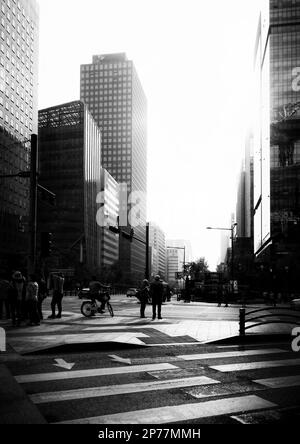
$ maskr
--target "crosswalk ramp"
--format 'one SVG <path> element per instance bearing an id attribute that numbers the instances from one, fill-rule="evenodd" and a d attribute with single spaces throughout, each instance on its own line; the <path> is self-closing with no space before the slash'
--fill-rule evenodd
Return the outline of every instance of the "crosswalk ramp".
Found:
<path id="1" fill-rule="evenodd" d="M 300 379 L 299 375 L 300 360 L 287 350 L 277 348 L 261 349 L 227 350 L 210 353 L 183 354 L 175 356 L 165 357 L 165 362 L 161 362 L 161 357 L 151 357 L 146 363 L 140 358 L 132 359 L 131 365 L 115 365 L 110 367 L 88 368 L 77 370 L 63 371 L 55 370 L 48 372 L 16 375 L 15 379 L 21 384 L 31 399 L 38 407 L 47 420 L 52 423 L 85 424 L 164 424 L 206 420 L 210 418 L 221 418 L 225 416 L 238 423 L 248 423 L 261 412 L 260 416 L 277 418 L 281 407 L 277 401 L 266 396 L 269 390 L 291 389 L 300 390 Z M 250 379 L 244 377 L 246 369 L 252 370 Z M 279 374 L 281 369 L 285 371 L 284 375 Z M 225 360 L 226 364 L 216 364 Z"/>

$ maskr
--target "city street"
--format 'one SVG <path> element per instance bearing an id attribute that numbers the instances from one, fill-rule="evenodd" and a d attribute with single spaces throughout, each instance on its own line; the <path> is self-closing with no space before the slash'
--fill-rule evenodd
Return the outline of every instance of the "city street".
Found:
<path id="1" fill-rule="evenodd" d="M 189 304 L 173 301 L 163 305 L 163 320 L 151 321 L 151 307 L 147 307 L 145 320 L 139 319 L 139 305 L 135 299 L 122 296 L 113 296 L 111 301 L 116 315 L 111 319 L 107 314 L 93 318 L 83 318 L 80 312 L 81 301 L 74 297 L 64 297 L 64 315 L 62 319 L 46 320 L 38 327 L 7 328 L 8 352 L 0 355 L 1 361 L 8 369 L 29 398 L 29 403 L 49 423 L 141 424 L 172 423 L 194 424 L 213 423 L 265 423 L 294 421 L 300 412 L 300 380 L 299 375 L 300 355 L 292 351 L 290 342 L 281 340 L 250 342 L 244 345 L 211 344 L 199 340 L 204 328 L 200 325 L 215 327 L 223 324 L 236 325 L 238 316 L 238 307 L 219 308 L 208 304 L 193 303 Z M 50 313 L 48 299 L 45 304 L 45 316 Z M 217 336 L 226 330 L 220 326 Z"/>

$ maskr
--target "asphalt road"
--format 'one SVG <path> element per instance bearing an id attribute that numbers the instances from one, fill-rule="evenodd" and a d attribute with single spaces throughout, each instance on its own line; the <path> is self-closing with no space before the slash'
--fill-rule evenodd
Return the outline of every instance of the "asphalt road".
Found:
<path id="1" fill-rule="evenodd" d="M 176 346 L 128 349 L 124 348 L 91 352 L 61 353 L 23 357 L 19 360 L 8 363 L 9 369 L 49 423 L 67 422 L 73 421 L 77 423 L 94 422 L 99 424 L 112 423 L 173 423 L 194 424 L 217 423 L 265 423 L 295 421 L 300 412 L 300 383 L 299 378 L 300 356 L 292 352 L 289 344 L 279 343 L 273 343 L 264 345 L 230 346 L 203 345 L 189 346 Z M 73 367 L 68 369 L 56 365 L 68 365 Z M 235 367 L 241 364 L 245 364 L 239 370 Z"/>
<path id="2" fill-rule="evenodd" d="M 296 423 L 300 413 L 300 354 L 292 351 L 290 342 L 273 342 L 242 345 L 194 344 L 168 345 L 151 347 L 129 346 L 118 344 L 104 344 L 93 351 L 88 351 L 82 346 L 61 352 L 54 350 L 32 355 L 16 355 L 6 365 L 48 423 L 144 424 L 185 424 Z M 176 304 L 171 302 L 163 305 L 163 316 L 194 320 L 237 319 L 238 307 L 219 308 L 205 304 Z M 136 318 L 140 308 L 134 299 L 117 296 L 112 298 L 113 309 L 129 319 Z M 64 310 L 79 314 L 81 301 L 74 298 L 64 298 Z M 150 317 L 152 312 L 148 306 L 146 314 Z M 46 300 L 45 310 L 49 307 Z"/>

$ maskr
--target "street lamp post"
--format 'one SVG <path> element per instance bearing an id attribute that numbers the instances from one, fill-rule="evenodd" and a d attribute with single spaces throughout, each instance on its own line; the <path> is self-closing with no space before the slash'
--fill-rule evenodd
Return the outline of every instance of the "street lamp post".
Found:
<path id="1" fill-rule="evenodd" d="M 232 291 L 233 293 L 234 277 L 234 235 L 234 229 L 237 225 L 237 223 L 233 223 L 230 228 L 211 227 L 205 227 L 210 230 L 215 230 L 230 231 L 231 233 L 231 271 L 230 276 L 231 274 L 232 287 Z"/>

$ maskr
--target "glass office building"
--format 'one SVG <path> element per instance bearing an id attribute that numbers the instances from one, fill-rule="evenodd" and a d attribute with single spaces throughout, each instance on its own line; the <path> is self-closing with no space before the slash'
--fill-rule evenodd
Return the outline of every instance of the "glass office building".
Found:
<path id="1" fill-rule="evenodd" d="M 39 111 L 39 154 L 40 184 L 56 194 L 56 204 L 54 208 L 41 201 L 39 202 L 38 221 L 38 233 L 50 231 L 53 235 L 53 252 L 48 265 L 55 268 L 64 268 L 73 267 L 77 270 L 84 269 L 97 274 L 100 266 L 101 245 L 100 230 L 97 224 L 96 219 L 98 206 L 97 197 L 101 190 L 101 136 L 100 131 L 85 105 L 80 100 Z"/>
<path id="2" fill-rule="evenodd" d="M 300 272 L 300 122 L 300 0 L 269 0 L 261 15 L 256 47 L 256 67 L 258 100 L 257 117 L 254 136 L 254 230 L 255 252 L 257 256 L 269 255 L 269 265 L 279 274 L 283 272 L 291 272 L 290 277 L 295 276 Z"/>
<path id="3" fill-rule="evenodd" d="M 102 136 L 102 159 L 103 167 L 114 177 L 121 187 L 120 201 L 121 211 L 128 202 L 129 194 L 133 192 L 143 193 L 143 197 L 133 196 L 133 202 L 129 203 L 127 212 L 133 211 L 136 204 L 140 206 L 138 214 L 139 218 L 139 226 L 134 228 L 136 236 L 145 240 L 147 175 L 147 126 L 146 122 L 147 108 L 146 98 L 135 68 L 133 62 L 127 59 L 126 53 L 98 55 L 93 57 L 93 63 L 81 65 L 80 97 L 87 105 L 90 111 L 100 128 Z M 120 264 L 124 274 L 124 280 L 136 283 L 136 281 L 144 277 L 146 252 L 143 244 L 137 241 L 130 242 L 120 235 Z M 130 224 L 120 216 L 120 224 L 126 231 L 130 232 Z M 127 192 L 123 191 L 126 186 Z"/>
<path id="4" fill-rule="evenodd" d="M 0 175 L 14 174 L 29 169 L 30 155 L 30 138 L 32 133 L 37 133 L 38 110 L 37 104 L 39 12 L 38 4 L 33 0 L 0 0 Z M 29 179 L 19 178 L 0 178 L 0 267 L 7 271 L 14 267 L 26 268 L 26 259 L 28 252 L 29 181 Z"/>
<path id="5" fill-rule="evenodd" d="M 98 211 L 99 224 L 101 233 L 101 267 L 110 267 L 119 261 L 119 236 L 109 230 L 109 226 L 117 226 L 119 211 L 119 186 L 115 179 L 103 167 L 101 170 L 101 199 L 98 199 L 98 203 L 102 204 L 101 208 Z"/>

